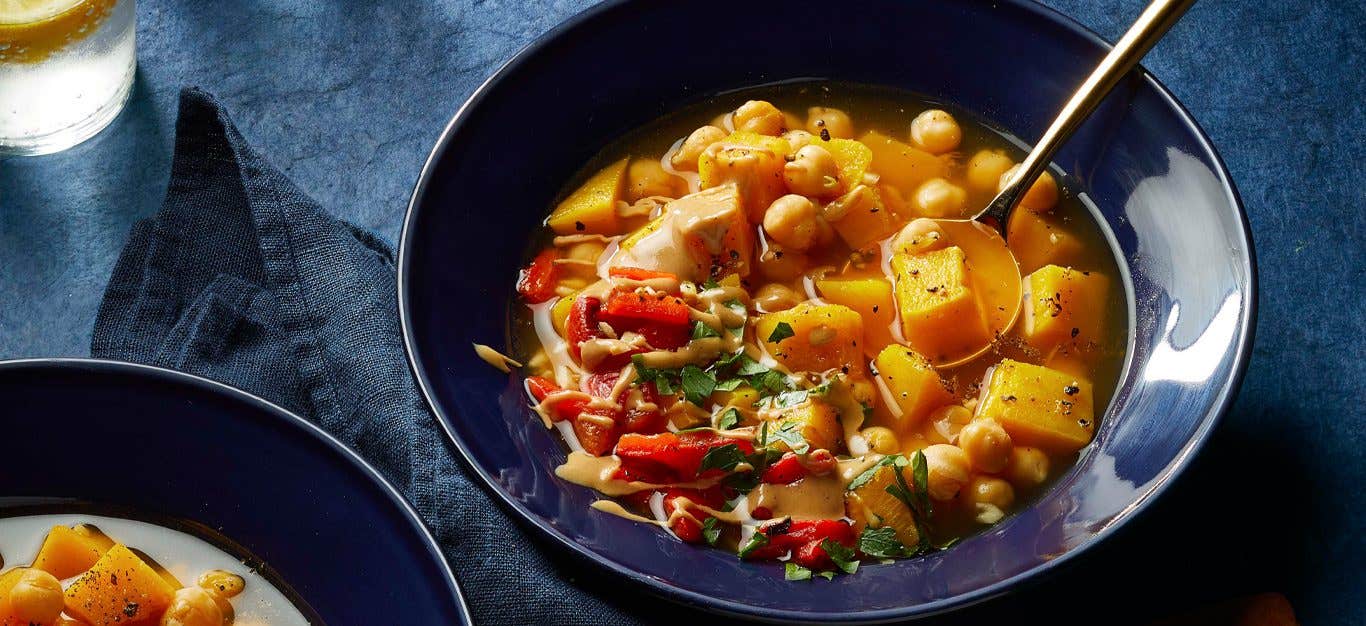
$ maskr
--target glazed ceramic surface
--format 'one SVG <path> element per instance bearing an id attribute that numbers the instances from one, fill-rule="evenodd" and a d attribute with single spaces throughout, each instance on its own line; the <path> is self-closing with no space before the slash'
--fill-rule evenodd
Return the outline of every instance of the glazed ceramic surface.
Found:
<path id="1" fill-rule="evenodd" d="M 109 361 L 63 359 L 0 362 L 0 426 L 7 442 L 27 442 L 5 446 L 6 471 L 0 471 L 0 516 L 80 512 L 145 521 L 195 534 L 258 567 L 313 620 L 333 624 L 469 624 L 468 613 L 456 581 L 432 536 L 399 494 L 365 462 L 327 434 L 298 417 L 249 394 L 200 378 L 157 368 Z M 4 555 L 16 564 L 19 555 Z"/>
<path id="2" fill-rule="evenodd" d="M 1256 297 L 1253 250 L 1239 199 L 1217 154 L 1193 120 L 1154 78 L 1138 71 L 1122 84 L 1055 160 L 1091 204 L 1112 238 L 1128 294 L 1131 345 L 1121 383 L 1091 444 L 1051 491 L 1024 511 L 942 553 L 860 569 L 857 575 L 807 585 L 785 582 L 779 566 L 741 563 L 730 553 L 684 545 L 658 529 L 587 509 L 597 494 L 554 477 L 553 468 L 565 458 L 564 444 L 529 411 L 519 376 L 501 374 L 474 355 L 471 342 L 505 346 L 513 284 L 533 232 L 568 178 L 612 138 L 670 111 L 728 90 L 782 81 L 826 78 L 899 87 L 977 111 L 1018 137 L 1036 137 L 1108 47 L 1080 26 L 1040 6 L 1021 1 L 861 0 L 836 11 L 815 2 L 609 1 L 549 33 L 502 68 L 465 104 L 440 139 L 416 187 L 400 247 L 400 303 L 411 362 L 437 418 L 492 493 L 544 535 L 583 558 L 673 599 L 708 609 L 775 620 L 875 621 L 930 614 L 993 596 L 1078 555 L 1142 509 L 1187 465 L 1233 398 L 1250 352 Z M 728 23 L 755 26 L 699 39 L 696 15 L 725 15 Z"/>

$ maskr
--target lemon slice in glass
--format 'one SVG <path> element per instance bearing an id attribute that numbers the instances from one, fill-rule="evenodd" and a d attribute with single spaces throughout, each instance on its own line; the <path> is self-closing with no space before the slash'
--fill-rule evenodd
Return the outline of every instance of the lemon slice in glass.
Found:
<path id="1" fill-rule="evenodd" d="M 0 24 L 12 25 L 29 24 L 49 19 L 67 11 L 85 0 L 0 0 Z"/>
<path id="2" fill-rule="evenodd" d="M 34 63 L 43 61 L 56 52 L 94 32 L 100 23 L 106 19 L 120 0 L 0 0 L 0 63 Z"/>

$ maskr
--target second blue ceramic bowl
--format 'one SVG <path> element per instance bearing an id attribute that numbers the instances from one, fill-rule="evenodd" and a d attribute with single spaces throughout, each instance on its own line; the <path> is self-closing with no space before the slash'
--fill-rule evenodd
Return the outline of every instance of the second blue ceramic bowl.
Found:
<path id="1" fill-rule="evenodd" d="M 1154 78 L 1140 71 L 1127 80 L 1057 157 L 1111 232 L 1129 300 L 1131 348 L 1120 385 L 1091 446 L 1050 491 L 1030 508 L 947 551 L 813 584 L 786 583 L 777 567 L 742 563 L 726 552 L 683 545 L 655 528 L 588 510 L 596 494 L 555 478 L 553 469 L 565 456 L 563 444 L 528 411 L 519 378 L 499 373 L 474 355 L 471 342 L 506 346 L 508 309 L 521 254 L 561 186 L 588 158 L 620 134 L 682 106 L 724 91 L 779 81 L 825 78 L 903 88 L 978 112 L 1020 137 L 1036 137 L 1109 46 L 1090 32 L 1046 8 L 1023 1 L 865 0 L 841 4 L 787 0 L 642 0 L 604 3 L 554 30 L 508 63 L 474 94 L 443 133 L 415 189 L 401 244 L 399 290 L 405 336 L 416 377 L 443 426 L 492 493 L 543 535 L 590 562 L 675 600 L 715 611 L 774 620 L 878 621 L 932 614 L 997 595 L 1082 553 L 1147 506 L 1188 463 L 1231 402 L 1249 357 L 1255 309 L 1253 250 L 1240 202 L 1219 157 L 1195 122 Z"/>
<path id="2" fill-rule="evenodd" d="M 47 513 L 88 513 L 148 521 L 194 533 L 241 558 L 260 559 L 263 573 L 303 606 L 304 615 L 317 624 L 471 624 L 460 589 L 434 538 L 400 494 L 369 464 L 315 425 L 255 396 L 203 378 L 149 366 L 84 359 L 0 361 L 0 441 L 4 442 L 5 469 L 0 472 L 0 516 Z"/>

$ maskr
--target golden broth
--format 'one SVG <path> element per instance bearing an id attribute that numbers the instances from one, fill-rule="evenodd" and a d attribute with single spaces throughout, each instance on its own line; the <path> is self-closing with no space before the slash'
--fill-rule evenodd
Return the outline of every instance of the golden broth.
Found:
<path id="1" fill-rule="evenodd" d="M 729 93 L 684 109 L 624 135 L 597 154 L 565 188 L 562 199 L 601 168 L 625 158 L 661 160 L 698 126 L 727 124 L 726 113 L 749 100 L 768 100 L 805 127 L 807 107 L 833 107 L 845 111 L 854 122 L 856 139 L 871 130 L 907 143 L 911 121 L 925 109 L 943 109 L 954 115 L 962 131 L 961 145 L 944 159 L 949 163 L 944 178 L 968 191 L 962 213 L 943 217 L 970 218 L 993 198 L 996 192 L 967 183 L 967 162 L 981 150 L 999 150 L 1016 163 L 1026 154 L 1015 140 L 969 112 L 905 92 L 883 88 L 837 83 L 801 83 L 763 87 Z M 943 367 L 938 370 L 957 401 L 972 407 L 977 400 L 985 372 L 1004 358 L 1051 367 L 1088 380 L 1094 385 L 1095 418 L 1104 414 L 1118 379 L 1127 343 L 1127 313 L 1123 278 L 1105 235 L 1077 193 L 1059 175 L 1059 201 L 1046 219 L 1051 226 L 1074 237 L 1081 245 L 1062 260 L 1072 269 L 1103 274 L 1110 280 L 1100 342 L 1043 355 L 1023 341 L 1023 316 L 982 355 L 954 367 Z M 884 276 L 880 246 L 852 250 L 836 237 L 836 242 L 809 256 L 801 276 L 784 283 L 798 294 L 812 294 L 808 279 L 818 270 L 838 277 Z M 528 364 L 526 373 L 554 378 L 536 332 L 531 310 L 520 301 L 511 306 L 512 356 Z M 981 529 L 974 510 L 960 499 L 936 505 L 934 538 L 937 543 Z M 1071 466 L 1077 454 L 1052 455 L 1048 480 L 1038 487 L 1018 490 L 1011 511 L 1021 508 Z M 928 419 L 917 432 L 901 436 L 899 441 L 905 453 L 945 441 Z M 553 234 L 544 228 L 533 240 L 534 251 L 548 246 Z M 880 401 L 871 418 L 874 426 L 889 421 Z M 1023 276 L 1034 270 L 1029 256 L 1017 253 Z M 767 280 L 752 275 L 741 283 L 752 292 Z M 872 346 L 872 354 L 883 346 Z"/>

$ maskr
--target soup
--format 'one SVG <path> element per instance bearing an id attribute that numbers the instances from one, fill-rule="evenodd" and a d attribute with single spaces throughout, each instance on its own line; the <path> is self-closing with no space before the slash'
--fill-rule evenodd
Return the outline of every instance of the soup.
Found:
<path id="1" fill-rule="evenodd" d="M 544 425 L 559 430 L 571 451 L 557 475 L 605 494 L 592 508 L 662 527 L 682 541 L 732 549 L 744 560 L 786 560 L 786 577 L 799 580 L 854 572 L 862 561 L 909 557 L 941 549 L 1005 518 L 1045 488 L 1088 445 L 1115 385 L 1127 340 L 1120 275 L 1105 238 L 1080 198 L 1048 174 L 1033 185 L 1008 225 L 964 222 L 989 202 L 1023 156 L 1015 143 L 979 119 L 904 93 L 845 84 L 800 84 L 740 92 L 678 113 L 622 137 L 597 155 L 554 208 L 517 283 L 520 300 L 512 309 L 514 359 L 476 347 L 494 365 L 524 364 L 528 392 Z"/>
<path id="2" fill-rule="evenodd" d="M 95 515 L 63 513 L 0 518 L 0 624 L 55 626 L 151 625 L 174 626 L 289 626 L 310 624 L 302 612 L 255 568 L 209 542 L 191 534 L 140 521 Z"/>

